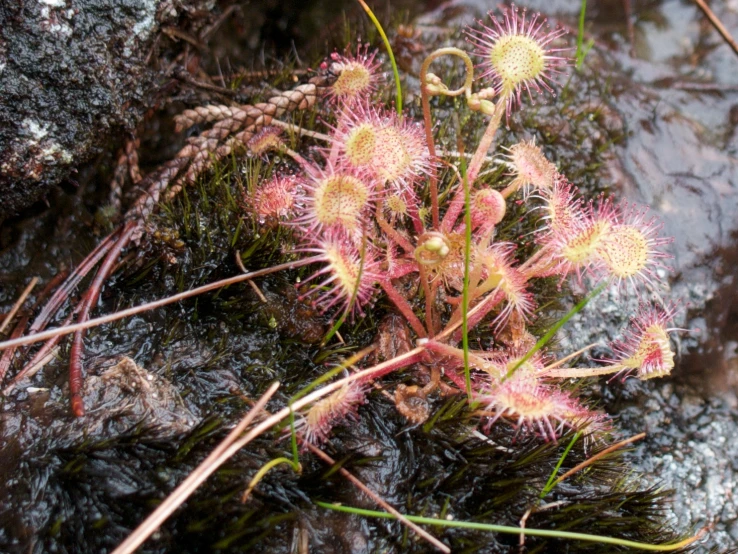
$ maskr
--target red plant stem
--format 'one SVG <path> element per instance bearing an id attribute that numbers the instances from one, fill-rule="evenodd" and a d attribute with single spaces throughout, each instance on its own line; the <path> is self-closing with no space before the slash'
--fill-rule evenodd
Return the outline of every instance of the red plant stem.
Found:
<path id="1" fill-rule="evenodd" d="M 418 317 L 416 316 L 407 300 L 402 296 L 388 280 L 380 280 L 380 285 L 396 308 L 400 311 L 410 325 L 419 337 L 423 338 L 427 337 L 427 333 Z"/>
<path id="2" fill-rule="evenodd" d="M 217 289 L 280 271 L 300 267 L 325 260 L 322 256 L 314 256 L 309 258 L 286 263 L 245 274 L 241 274 L 236 276 L 221 280 L 158 300 L 123 310 L 93 319 L 71 325 L 56 328 L 11 340 L 0 342 L 0 351 L 22 345 L 30 344 L 73 333 L 81 329 L 87 329 L 122 319 L 148 311 Z"/>
<path id="3" fill-rule="evenodd" d="M 506 98 L 502 96 L 497 99 L 497 103 L 493 114 L 486 130 L 470 163 L 467 173 L 467 183 L 470 190 L 473 190 L 474 185 L 500 124 L 501 119 L 505 110 Z M 442 232 L 450 232 L 463 209 L 465 204 L 465 193 L 463 184 L 458 189 L 455 194 L 444 217 L 441 227 Z"/>
<path id="4" fill-rule="evenodd" d="M 30 310 L 29 314 L 34 312 L 46 299 L 49 294 L 54 290 L 66 279 L 69 274 L 68 270 L 62 270 L 49 281 L 38 295 L 34 304 Z M 24 357 L 28 349 L 29 348 L 23 348 L 20 353 L 20 358 Z M 29 317 L 24 324 L 24 328 L 28 322 Z"/>
<path id="5" fill-rule="evenodd" d="M 109 251 L 98 271 L 89 289 L 84 295 L 78 321 L 83 322 L 89 319 L 89 313 L 92 307 L 96 305 L 103 285 L 110 275 L 114 265 L 121 252 L 127 245 L 137 226 L 136 222 L 127 222 L 121 232 L 121 236 Z M 75 332 L 70 354 L 69 378 L 71 407 L 75 416 L 80 417 L 84 415 L 85 411 L 82 396 L 82 389 L 84 381 L 82 364 L 81 360 L 84 349 L 84 339 L 86 332 L 85 328 Z"/>
<path id="6" fill-rule="evenodd" d="M 461 375 L 454 369 L 451 369 L 443 374 L 447 377 L 460 389 L 459 392 L 466 390 L 466 385 L 465 376 Z"/>
<path id="7" fill-rule="evenodd" d="M 404 276 L 418 271 L 417 263 L 394 263 L 392 268 L 388 271 L 388 275 L 389 279 L 398 279 L 404 277 Z"/>
<path id="8" fill-rule="evenodd" d="M 467 180 L 471 189 L 477 178 L 500 124 L 503 113 L 504 114 L 507 101 L 506 95 L 501 95 L 497 100 L 491 119 L 469 165 L 467 172 Z"/>
<path id="9" fill-rule="evenodd" d="M 502 291 L 497 291 L 497 293 L 493 293 L 489 295 L 476 306 L 475 309 L 469 311 L 468 314 L 467 325 L 469 329 L 473 328 L 493 309 L 506 297 Z M 453 335 L 452 341 L 457 343 L 462 340 L 461 331 L 459 327 Z"/>
<path id="10" fill-rule="evenodd" d="M 449 206 L 440 225 L 441 232 L 446 233 L 450 233 L 452 230 L 465 205 L 465 197 L 463 183 L 462 183 L 460 188 L 456 192 L 453 198 L 449 204 Z"/>
<path id="11" fill-rule="evenodd" d="M 429 350 L 447 357 L 456 358 L 462 365 L 464 362 L 464 350 L 457 348 L 445 343 L 444 343 L 431 339 L 423 345 Z M 477 354 L 473 351 L 469 351 L 469 359 L 477 369 L 483 369 L 488 363 L 485 359 Z"/>
<path id="12" fill-rule="evenodd" d="M 376 366 L 372 369 L 370 374 L 360 379 L 359 382 L 370 384 L 384 376 L 399 369 L 407 367 L 422 361 L 426 355 L 424 348 L 415 348 L 407 353 L 388 360 Z M 368 370 L 361 370 L 362 373 Z M 357 375 L 357 373 L 351 375 Z"/>
<path id="13" fill-rule="evenodd" d="M 49 300 L 34 321 L 31 326 L 28 333 L 30 335 L 43 330 L 48 324 L 51 318 L 59 309 L 63 302 L 67 300 L 69 295 L 79 283 L 109 250 L 112 246 L 114 237 L 119 233 L 120 228 L 118 228 L 102 240 L 98 245 L 74 270 Z"/>
<path id="14" fill-rule="evenodd" d="M 423 82 L 421 85 L 421 92 L 422 108 L 427 146 L 432 163 L 437 159 L 432 128 L 432 123 L 429 100 L 430 102 L 430 97 L 425 88 L 425 78 L 424 76 L 427 72 L 426 63 L 421 70 L 421 79 Z M 439 225 L 440 215 L 438 199 L 438 181 L 437 170 L 434 163 L 431 164 L 429 180 L 432 215 L 432 226 L 433 230 L 439 230 Z"/>
<path id="15" fill-rule="evenodd" d="M 39 294 L 34 305 L 30 311 L 34 311 L 46 298 L 55 288 L 59 286 L 62 281 L 68 277 L 69 273 L 67 270 L 62 270 L 56 275 L 47 283 Z"/>
<path id="16" fill-rule="evenodd" d="M 420 280 L 422 284 L 425 298 L 425 303 L 426 307 L 425 312 L 426 327 L 430 335 L 433 336 L 436 331 L 434 323 L 434 317 L 433 302 L 435 297 L 432 293 L 428 277 L 428 274 L 423 264 L 419 264 Z"/>
<path id="17" fill-rule="evenodd" d="M 433 313 L 434 313 L 433 328 L 432 326 L 434 336 L 439 330 L 440 332 L 441 326 L 440 315 L 436 309 Z M 440 285 L 440 281 L 441 280 L 437 279 L 431 282 L 431 289 L 430 296 L 435 300 L 438 296 L 438 292 Z"/>
<path id="18" fill-rule="evenodd" d="M 427 77 L 430 66 L 434 60 L 442 56 L 449 55 L 456 56 L 462 59 L 466 68 L 465 83 L 460 89 L 444 92 L 445 96 L 458 96 L 462 94 L 470 94 L 473 80 L 473 63 L 467 53 L 457 48 L 447 47 L 436 50 L 426 57 L 421 67 L 420 73 L 422 110 L 426 135 L 426 140 L 431 160 L 434 161 L 438 158 L 436 153 L 432 128 L 432 121 L 430 109 L 430 95 L 428 91 Z M 434 232 L 439 230 L 438 178 L 435 166 L 431 167 L 429 183 L 432 208 L 432 224 Z"/>
<path id="19" fill-rule="evenodd" d="M 382 213 L 382 203 L 381 201 L 377 203 L 375 218 L 377 222 L 384 233 L 404 250 L 409 254 L 414 252 L 414 247 L 407 238 L 403 236 L 387 222 Z"/>

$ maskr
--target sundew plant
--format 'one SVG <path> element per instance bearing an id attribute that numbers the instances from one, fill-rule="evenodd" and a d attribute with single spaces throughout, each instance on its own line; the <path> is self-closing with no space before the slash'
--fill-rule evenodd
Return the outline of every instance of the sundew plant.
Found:
<path id="1" fill-rule="evenodd" d="M 569 474 L 555 477 L 575 441 L 583 437 L 588 445 L 607 442 L 612 428 L 606 415 L 596 409 L 578 380 L 591 377 L 651 379 L 668 375 L 674 367 L 671 322 L 678 308 L 665 297 L 669 238 L 661 236 L 662 224 L 643 207 L 604 196 L 588 199 L 528 137 L 502 145 L 497 132 L 504 126 L 520 129 L 521 111 L 554 95 L 572 62 L 564 31 L 537 15 L 512 6 L 465 30 L 466 48 L 446 46 L 430 53 L 421 65 L 417 105 L 403 106 L 399 76 L 390 50 L 396 82 L 386 80 L 382 54 L 363 43 L 332 54 L 299 84 L 252 105 L 206 105 L 186 110 L 176 117 L 177 132 L 198 125 L 176 157 L 142 178 L 132 155 L 127 157 L 131 179 L 142 193 L 131 205 L 120 223 L 61 284 L 23 335 L 25 321 L 0 348 L 7 350 L 48 339 L 12 380 L 10 389 L 50 355 L 63 334 L 74 334 L 69 359 L 69 400 L 75 416 L 84 416 L 83 380 L 84 338 L 88 328 L 268 274 L 291 270 L 290 300 L 332 323 L 322 343 L 328 350 L 346 335 L 350 341 L 333 352 L 356 352 L 311 383 L 297 383 L 280 409 L 267 415 L 264 408 L 280 384 L 274 382 L 229 435 L 114 553 L 133 552 L 218 467 L 256 437 L 281 426 L 278 438 L 292 446 L 292 459 L 280 456 L 266 463 L 249 484 L 244 502 L 267 471 L 283 463 L 300 473 L 299 449 L 327 459 L 320 447 L 336 439 L 335 430 L 360 417 L 374 387 L 393 400 L 386 408 L 413 427 L 430 422 L 452 403 L 464 432 L 510 460 L 512 452 L 489 439 L 503 437 L 511 444 L 534 444 L 543 451 L 554 452 L 559 441 L 568 446 L 537 501 Z M 260 234 L 248 248 L 257 249 L 271 239 L 282 246 L 283 263 L 192 288 L 163 299 L 91 320 L 105 280 L 116 270 L 121 252 L 152 230 L 158 209 L 164 219 L 176 195 L 227 160 L 246 149 L 254 168 L 236 202 L 228 183 L 229 215 Z M 551 349 L 551 340 L 571 316 L 606 287 L 616 288 L 622 300 L 636 299 L 641 308 L 605 354 L 587 364 L 575 363 L 592 345 L 575 353 Z M 659 545 L 567 532 L 565 528 L 521 530 L 530 509 L 517 528 L 480 523 L 475 530 L 593 541 L 652 550 L 677 550 L 700 537 Z M 573 308 L 553 325 L 546 291 L 570 285 L 580 296 Z M 433 518 L 406 518 L 364 487 L 361 491 L 428 541 L 415 524 L 469 526 L 477 523 Z M 99 264 L 96 274 L 61 328 L 44 331 L 85 276 Z M 367 319 L 375 340 L 349 329 Z M 460 120 L 481 131 L 462 136 Z M 489 500 L 497 508 L 511 497 L 496 498 L 492 487 Z M 345 506 L 316 502 L 321 509 L 350 510 Z M 403 371 L 401 385 L 386 376 Z M 361 510 L 352 513 L 374 517 L 383 515 Z M 434 413 L 439 399 L 450 399 Z M 396 91 L 394 103 L 383 100 Z M 408 508 L 425 510 L 408 501 Z"/>
<path id="2" fill-rule="evenodd" d="M 561 286 L 568 278 L 596 292 L 615 284 L 623 297 L 633 295 L 645 299 L 661 289 L 670 239 L 660 236 L 661 225 L 645 208 L 607 198 L 585 199 L 532 140 L 493 149 L 497 129 L 540 95 L 553 94 L 556 82 L 569 65 L 569 49 L 562 45 L 563 29 L 550 29 L 545 19 L 513 7 L 465 31 L 470 52 L 454 47 L 442 48 L 428 55 L 420 75 L 423 121 L 415 121 L 408 112 L 378 103 L 385 82 L 375 53 L 364 46 L 332 56 L 321 68 L 327 80 L 324 105 L 331 117 L 323 147 L 308 158 L 285 147 L 278 127 L 267 126 L 247 144 L 259 156 L 270 150 L 290 154 L 300 169 L 263 180 L 245 201 L 258 224 L 282 225 L 294 231 L 300 244 L 295 250 L 317 269 L 299 285 L 302 296 L 338 321 L 362 317 L 383 294 L 413 334 L 415 347 L 385 360 L 363 379 L 356 379 L 315 404 L 297 418 L 298 438 L 315 444 L 329 439 L 331 429 L 364 402 L 369 383 L 388 373 L 412 366 L 423 369 L 425 381 L 413 386 L 402 385 L 393 393 L 398 410 L 416 424 L 430 416 L 426 397 L 436 392 L 466 394 L 478 413 L 482 432 L 505 422 L 513 433 L 534 434 L 552 442 L 572 428 L 594 437 L 607 426 L 606 418 L 571 391 L 570 378 L 607 375 L 648 379 L 668 375 L 675 364 L 668 328 L 675 306 L 643 302 L 621 339 L 611 345 L 611 355 L 590 367 L 568 367 L 567 362 L 582 353 L 565 353 L 557 359 L 542 347 L 550 337 L 536 337 L 528 327 L 537 319 L 536 281 L 554 277 Z M 487 125 L 477 145 L 461 144 L 456 152 L 440 151 L 435 142 L 431 97 L 455 99 L 454 110 L 469 110 Z M 517 243 L 499 240 L 497 230 L 507 224 L 509 202 L 523 202 L 526 216 L 537 221 L 532 254 L 521 256 Z M 441 75 L 429 72 L 432 63 L 448 57 L 462 60 L 466 73 L 462 87 L 451 91 Z M 492 188 L 481 175 L 487 164 L 504 164 L 509 180 L 503 188 Z M 488 348 L 473 348 L 467 343 L 470 331 L 486 332 Z"/>

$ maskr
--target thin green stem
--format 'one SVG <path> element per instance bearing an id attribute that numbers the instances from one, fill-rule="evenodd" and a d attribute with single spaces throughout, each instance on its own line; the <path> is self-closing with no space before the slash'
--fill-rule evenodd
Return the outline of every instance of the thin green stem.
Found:
<path id="1" fill-rule="evenodd" d="M 579 13 L 578 27 L 577 44 L 575 58 L 575 66 L 578 71 L 582 68 L 585 57 L 594 44 L 593 40 L 588 41 L 586 45 L 584 43 L 584 33 L 586 9 L 587 5 L 587 0 L 581 0 L 580 15 Z"/>
<path id="2" fill-rule="evenodd" d="M 392 48 L 388 38 L 382 26 L 369 6 L 365 2 L 364 0 L 358 0 L 358 1 L 369 17 L 381 36 L 388 53 L 392 67 L 396 89 L 396 108 L 398 115 L 402 116 L 403 103 L 402 90 L 398 68 Z"/>
<path id="3" fill-rule="evenodd" d="M 539 498 L 542 499 L 554 488 L 558 481 L 556 481 L 558 472 L 571 449 L 579 438 L 581 437 L 582 433 L 581 431 L 577 431 L 574 435 L 559 459 L 546 484 L 540 493 Z"/>
<path id="4" fill-rule="evenodd" d="M 464 367 L 465 383 L 467 395 L 470 402 L 472 401 L 472 392 L 469 359 L 469 342 L 468 333 L 469 329 L 468 312 L 470 300 L 469 288 L 470 286 L 470 266 L 471 256 L 472 226 L 470 204 L 471 198 L 465 158 L 462 156 L 460 159 L 460 168 L 464 192 L 465 214 L 465 233 L 464 256 L 464 277 L 462 295 L 462 340 Z M 460 152 L 463 152 L 463 144 L 459 136 L 457 148 Z"/>
<path id="5" fill-rule="evenodd" d="M 511 377 L 517 369 L 530 359 L 535 353 L 548 343 L 558 330 L 570 320 L 573 316 L 584 308 L 591 300 L 602 292 L 608 283 L 603 283 L 572 308 L 565 316 L 551 327 L 542 338 L 537 341 L 533 348 L 526 353 L 507 373 L 503 380 Z"/>
<path id="6" fill-rule="evenodd" d="M 293 463 L 293 467 L 299 467 L 299 455 L 297 441 L 297 437 L 295 423 L 294 411 L 290 404 L 290 414 L 289 418 L 290 428 L 291 438 L 290 436 L 291 443 L 292 459 Z"/>
<path id="7" fill-rule="evenodd" d="M 704 536 L 708 528 L 704 527 L 698 533 L 693 536 L 677 542 L 664 544 L 651 544 L 605 536 L 565 531 L 524 528 L 473 522 L 404 515 L 411 522 L 446 527 L 470 529 L 507 534 L 546 537 L 560 539 L 568 539 L 621 546 L 649 551 L 667 552 L 681 549 L 695 542 Z M 393 514 L 323 502 L 315 502 L 320 507 L 336 511 L 358 515 L 388 519 L 394 518 Z"/>

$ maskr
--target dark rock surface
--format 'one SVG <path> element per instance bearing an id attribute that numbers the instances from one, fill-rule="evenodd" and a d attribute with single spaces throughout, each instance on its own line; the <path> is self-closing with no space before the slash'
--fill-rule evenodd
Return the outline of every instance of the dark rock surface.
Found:
<path id="1" fill-rule="evenodd" d="M 75 167 L 88 161 L 108 145 L 109 139 L 131 132 L 140 119 L 157 84 L 155 74 L 147 69 L 147 57 L 163 23 L 178 23 L 177 16 L 204 2 L 195 0 L 173 3 L 157 0 L 31 0 L 23 2 L 0 2 L 0 200 L 0 221 L 42 197 L 52 186 L 69 177 Z"/>

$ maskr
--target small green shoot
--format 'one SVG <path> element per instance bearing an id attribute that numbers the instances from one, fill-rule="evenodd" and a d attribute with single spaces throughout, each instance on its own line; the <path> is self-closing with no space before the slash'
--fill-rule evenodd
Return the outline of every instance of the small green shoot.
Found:
<path id="1" fill-rule="evenodd" d="M 558 472 L 571 449 L 579 438 L 581 437 L 582 433 L 581 431 L 577 431 L 574 435 L 559 459 L 546 484 L 540 493 L 539 498 L 542 499 L 556 486 L 557 482 L 556 480 Z"/>
<path id="2" fill-rule="evenodd" d="M 280 464 L 286 464 L 290 465 L 295 473 L 301 474 L 302 470 L 301 465 L 286 457 L 279 457 L 266 463 L 255 475 L 249 483 L 241 498 L 242 502 L 246 502 L 250 496 L 254 489 L 270 470 Z"/>

